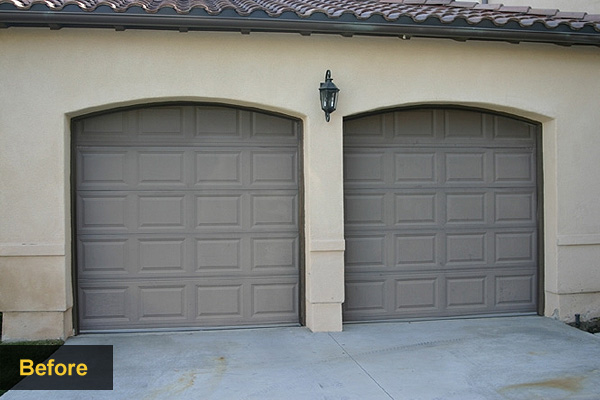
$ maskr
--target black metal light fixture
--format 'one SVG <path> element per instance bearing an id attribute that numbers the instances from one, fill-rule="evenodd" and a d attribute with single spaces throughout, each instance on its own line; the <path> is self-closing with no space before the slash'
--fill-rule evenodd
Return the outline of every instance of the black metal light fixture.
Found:
<path id="1" fill-rule="evenodd" d="M 320 92 L 320 97 L 321 107 L 325 114 L 326 121 L 329 122 L 331 113 L 336 110 L 338 94 L 339 90 L 336 86 L 332 81 L 331 75 L 331 71 L 327 69 L 325 76 L 325 82 L 321 82 L 319 90 Z"/>

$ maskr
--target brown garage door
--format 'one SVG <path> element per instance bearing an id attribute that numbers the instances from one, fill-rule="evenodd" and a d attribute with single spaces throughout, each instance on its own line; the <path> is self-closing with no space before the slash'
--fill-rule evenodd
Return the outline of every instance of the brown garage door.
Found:
<path id="1" fill-rule="evenodd" d="M 536 152 L 537 126 L 519 120 L 480 112 L 452 109 L 412 109 L 347 120 L 344 125 L 346 272 L 346 298 L 344 316 L 346 320 L 367 320 L 532 312 L 536 310 L 537 276 L 537 215 Z"/>
<path id="2" fill-rule="evenodd" d="M 298 209 L 299 205 L 298 145 L 300 132 L 297 121 L 228 107 L 186 106 L 165 106 L 123 111 L 81 119 L 74 123 L 76 194 L 77 277 L 79 326 L 82 331 L 292 323 L 298 323 L 299 241 Z"/>

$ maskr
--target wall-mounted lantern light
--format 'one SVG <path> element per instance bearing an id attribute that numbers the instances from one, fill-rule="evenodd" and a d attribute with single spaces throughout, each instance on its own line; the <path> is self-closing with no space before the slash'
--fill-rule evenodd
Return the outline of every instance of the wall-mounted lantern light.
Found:
<path id="1" fill-rule="evenodd" d="M 329 122 L 330 120 L 330 113 L 336 110 L 338 94 L 339 90 L 336 86 L 332 81 L 331 75 L 331 71 L 327 69 L 325 77 L 325 82 L 321 82 L 319 90 L 320 92 L 320 97 L 321 107 L 325 114 L 326 121 Z"/>

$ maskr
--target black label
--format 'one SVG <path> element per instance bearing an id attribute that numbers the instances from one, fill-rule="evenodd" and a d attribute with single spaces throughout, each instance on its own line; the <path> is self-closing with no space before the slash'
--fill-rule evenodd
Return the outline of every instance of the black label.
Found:
<path id="1" fill-rule="evenodd" d="M 0 390 L 113 390 L 113 345 L 88 345 L 39 346 L 19 345 L 1 345 L 0 350 Z"/>

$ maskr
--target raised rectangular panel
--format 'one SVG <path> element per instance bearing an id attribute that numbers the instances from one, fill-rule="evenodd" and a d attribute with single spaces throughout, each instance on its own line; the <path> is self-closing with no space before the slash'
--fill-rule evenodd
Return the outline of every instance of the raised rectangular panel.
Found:
<path id="1" fill-rule="evenodd" d="M 284 268 L 292 270 L 296 269 L 296 238 L 262 238 L 252 240 L 253 268 L 255 269 Z"/>
<path id="2" fill-rule="evenodd" d="M 481 264 L 486 262 L 486 233 L 466 234 L 452 234 L 448 233 L 446 237 L 446 260 L 447 264 L 460 263 L 477 263 Z"/>
<path id="3" fill-rule="evenodd" d="M 346 299 L 345 306 L 347 311 L 376 311 L 385 312 L 385 281 L 351 281 L 346 281 L 345 287 L 346 291 Z"/>
<path id="4" fill-rule="evenodd" d="M 485 199 L 485 193 L 453 193 L 446 196 L 446 215 L 448 223 L 484 223 L 486 214 Z"/>
<path id="5" fill-rule="evenodd" d="M 208 195 L 206 196 L 197 196 L 196 200 L 197 218 L 197 226 L 201 228 L 206 227 L 217 227 L 221 226 L 226 227 L 241 227 L 241 195 L 223 196 L 216 196 Z"/>
<path id="6" fill-rule="evenodd" d="M 296 156 L 295 152 L 262 153 L 258 152 L 252 152 L 252 183 L 259 183 L 282 184 L 296 184 Z"/>
<path id="7" fill-rule="evenodd" d="M 184 319 L 186 310 L 185 295 L 185 286 L 180 286 L 175 286 L 139 287 L 140 309 L 140 320 L 151 318 L 152 319 L 174 319 Z"/>
<path id="8" fill-rule="evenodd" d="M 503 223 L 506 222 L 534 222 L 534 195 L 531 193 L 495 193 L 495 221 Z"/>
<path id="9" fill-rule="evenodd" d="M 460 307 L 486 306 L 486 279 L 482 276 L 475 277 L 447 278 L 446 281 L 447 308 Z"/>
<path id="10" fill-rule="evenodd" d="M 139 217 L 138 222 L 140 228 L 160 227 L 165 228 L 184 228 L 184 196 L 149 196 L 139 196 Z"/>
<path id="11" fill-rule="evenodd" d="M 534 234 L 531 232 L 507 232 L 505 233 L 497 233 L 495 242 L 496 252 L 496 261 L 501 262 L 533 262 L 535 257 L 534 252 Z"/>
<path id="12" fill-rule="evenodd" d="M 184 185 L 184 152 L 162 152 L 139 152 L 138 155 L 139 182 L 143 184 L 171 184 Z"/>
<path id="13" fill-rule="evenodd" d="M 532 157 L 532 153 L 496 153 L 494 156 L 495 176 L 494 177 L 496 182 L 514 182 L 519 183 L 528 182 L 532 182 L 534 175 Z"/>
<path id="14" fill-rule="evenodd" d="M 446 153 L 446 182 L 461 182 L 465 181 L 481 183 L 485 181 L 485 174 L 484 170 L 485 158 L 485 153 Z"/>
<path id="15" fill-rule="evenodd" d="M 383 153 L 346 153 L 344 157 L 344 178 L 346 182 L 353 183 L 384 183 L 383 171 L 384 155 Z"/>
<path id="16" fill-rule="evenodd" d="M 127 287 L 80 287 L 80 299 L 83 319 L 113 319 L 128 320 L 128 291 Z"/>
<path id="17" fill-rule="evenodd" d="M 445 136 L 449 138 L 483 138 L 483 128 L 482 114 L 478 112 L 454 110 L 449 110 L 444 112 L 445 116 Z"/>
<path id="18" fill-rule="evenodd" d="M 93 273 L 125 273 L 127 264 L 126 259 L 126 249 L 127 239 L 103 239 L 99 240 L 93 239 L 81 239 L 79 268 L 84 274 L 88 272 Z"/>
<path id="19" fill-rule="evenodd" d="M 151 109 L 139 110 L 139 121 L 140 131 L 142 135 L 147 135 L 166 134 L 170 136 L 174 134 L 181 135 L 182 127 L 182 108 L 149 108 Z"/>
<path id="20" fill-rule="evenodd" d="M 196 152 L 196 184 L 241 184 L 241 152 L 224 152 L 218 151 L 204 152 Z"/>
<path id="21" fill-rule="evenodd" d="M 394 113 L 395 136 L 399 136 L 408 137 L 412 136 L 425 137 L 433 137 L 434 133 L 434 127 L 433 110 L 416 110 L 412 111 L 406 111 Z"/>
<path id="22" fill-rule="evenodd" d="M 196 241 L 197 264 L 198 270 L 223 269 L 241 269 L 241 239 L 200 239 Z"/>
<path id="23" fill-rule="evenodd" d="M 435 192 L 430 194 L 403 194 L 395 196 L 395 222 L 400 224 L 407 223 L 436 223 L 436 196 Z"/>
<path id="24" fill-rule="evenodd" d="M 82 207 L 81 214 L 81 228 L 126 228 L 125 217 L 127 205 L 126 196 L 99 196 L 97 197 L 87 196 L 81 198 L 81 203 Z"/>
<path id="25" fill-rule="evenodd" d="M 436 160 L 435 153 L 412 153 L 396 152 L 394 156 L 395 168 L 395 183 L 415 183 L 419 182 L 428 183 L 436 183 Z"/>
<path id="26" fill-rule="evenodd" d="M 294 226 L 296 219 L 296 208 L 295 204 L 296 200 L 296 195 L 256 195 L 252 197 L 252 216 L 253 226 L 262 225 L 283 225 Z"/>
<path id="27" fill-rule="evenodd" d="M 384 134 L 383 125 L 383 118 L 380 114 L 368 117 L 351 120 L 344 122 L 344 135 L 351 137 L 360 137 L 362 136 L 372 138 L 383 138 Z"/>
<path id="28" fill-rule="evenodd" d="M 496 291 L 496 304 L 502 305 L 507 304 L 532 304 L 534 301 L 534 275 L 517 275 L 515 276 L 497 276 L 495 281 Z"/>
<path id="29" fill-rule="evenodd" d="M 221 136 L 225 135 L 229 137 L 239 135 L 238 122 L 238 111 L 234 109 L 224 108 L 218 108 L 198 107 L 196 110 L 196 136 Z"/>
<path id="30" fill-rule="evenodd" d="M 370 194 L 352 195 L 346 195 L 345 198 L 344 210 L 345 214 L 345 223 L 351 225 L 373 225 L 385 225 L 384 193 L 380 193 Z"/>
<path id="31" fill-rule="evenodd" d="M 197 287 L 197 317 L 202 317 L 237 316 L 242 317 L 242 285 L 222 285 L 206 286 L 202 285 Z"/>
<path id="32" fill-rule="evenodd" d="M 348 266 L 385 266 L 385 235 L 373 235 L 371 236 L 346 236 L 345 264 Z"/>
<path id="33" fill-rule="evenodd" d="M 252 316 L 260 316 L 272 314 L 287 314 L 295 316 L 297 313 L 297 287 L 296 283 L 274 283 L 270 284 L 252 284 Z"/>
<path id="34" fill-rule="evenodd" d="M 184 239 L 140 239 L 138 243 L 140 271 L 158 273 L 163 272 L 167 273 L 172 272 L 184 272 Z"/>
<path id="35" fill-rule="evenodd" d="M 495 116 L 495 138 L 504 139 L 527 139 L 531 140 L 533 137 L 532 126 L 524 122 L 510 118 Z"/>
<path id="36" fill-rule="evenodd" d="M 110 134 L 121 133 L 124 131 L 125 113 L 113 113 L 94 117 L 83 120 L 83 134 Z"/>
<path id="37" fill-rule="evenodd" d="M 433 278 L 428 278 L 424 279 L 400 279 L 396 280 L 396 298 L 395 307 L 396 311 L 415 309 L 435 309 L 438 307 L 437 294 L 437 279 Z"/>
<path id="38" fill-rule="evenodd" d="M 127 151 L 80 151 L 81 165 L 81 170 L 79 171 L 80 183 L 85 185 L 102 184 L 120 185 L 123 186 L 127 185 L 126 178 L 126 161 Z"/>
<path id="39" fill-rule="evenodd" d="M 396 235 L 396 265 L 415 264 L 436 264 L 436 234 L 426 234 L 424 235 Z"/>
<path id="40" fill-rule="evenodd" d="M 258 113 L 253 113 L 253 136 L 263 136 L 274 137 L 278 136 L 283 137 L 295 137 L 294 121 L 290 120 L 291 119 L 277 117 L 270 115 Z"/>

